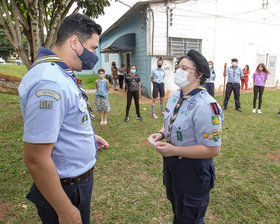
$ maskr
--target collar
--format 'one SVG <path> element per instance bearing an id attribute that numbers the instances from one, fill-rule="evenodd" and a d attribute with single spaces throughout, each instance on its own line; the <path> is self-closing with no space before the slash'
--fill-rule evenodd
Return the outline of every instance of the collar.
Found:
<path id="1" fill-rule="evenodd" d="M 206 88 L 200 85 L 201 86 L 199 86 L 196 88 L 192 90 L 192 91 L 185 95 L 184 96 L 181 88 L 180 92 L 180 98 L 189 99 L 196 94 L 203 90 L 206 90 Z"/>

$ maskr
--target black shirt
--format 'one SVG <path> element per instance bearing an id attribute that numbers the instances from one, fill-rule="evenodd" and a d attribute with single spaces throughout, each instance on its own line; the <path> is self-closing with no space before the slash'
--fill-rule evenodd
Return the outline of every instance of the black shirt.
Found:
<path id="1" fill-rule="evenodd" d="M 138 88 L 138 82 L 140 82 L 140 77 L 136 74 L 132 76 L 131 75 L 127 75 L 125 81 L 128 85 L 128 91 L 136 91 L 140 90 Z"/>

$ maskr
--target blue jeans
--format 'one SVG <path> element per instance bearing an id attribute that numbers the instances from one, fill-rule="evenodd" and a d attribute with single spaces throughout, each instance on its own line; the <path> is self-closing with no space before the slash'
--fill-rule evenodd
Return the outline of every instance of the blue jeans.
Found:
<path id="1" fill-rule="evenodd" d="M 205 88 L 206 88 L 208 93 L 213 97 L 214 97 L 215 93 L 214 92 L 215 86 L 214 88 L 214 83 L 205 83 Z"/>
<path id="2" fill-rule="evenodd" d="M 74 206 L 78 208 L 80 212 L 83 224 L 90 224 L 90 207 L 91 197 L 93 185 L 93 173 L 91 173 L 89 177 L 80 183 L 72 185 L 62 185 L 65 192 Z M 33 184 L 28 195 L 27 194 L 27 199 L 34 203 L 36 207 L 43 224 L 58 224 L 58 217 L 55 211 L 42 195 L 38 189 L 35 184 Z"/>

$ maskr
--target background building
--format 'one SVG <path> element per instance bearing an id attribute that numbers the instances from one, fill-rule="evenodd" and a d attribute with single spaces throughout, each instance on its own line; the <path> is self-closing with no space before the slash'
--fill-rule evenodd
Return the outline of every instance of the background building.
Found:
<path id="1" fill-rule="evenodd" d="M 248 86 L 253 86 L 251 77 L 256 68 L 257 64 L 263 62 L 271 73 L 268 78 L 267 86 L 273 87 L 279 85 L 280 75 L 280 62 L 277 58 L 280 51 L 279 39 L 280 35 L 280 16 L 276 13 L 280 11 L 280 0 L 274 0 L 192 0 L 186 1 L 182 0 L 164 1 L 154 0 L 138 2 L 101 35 L 98 53 L 100 62 L 94 67 L 94 73 L 100 68 L 104 68 L 107 75 L 111 73 L 110 67 L 112 61 L 115 61 L 118 68 L 122 62 L 128 67 L 133 64 L 137 66 L 137 72 L 141 78 L 142 94 L 151 98 L 151 88 L 150 75 L 151 71 L 156 65 L 158 58 L 162 57 L 164 61 L 164 68 L 167 74 L 165 81 L 165 86 L 168 94 L 177 88 L 173 82 L 173 77 L 177 59 L 191 49 L 195 49 L 199 51 L 209 60 L 213 61 L 217 76 L 215 84 L 217 90 L 223 88 L 223 73 L 224 63 L 230 64 L 230 58 L 238 58 L 241 69 L 247 63 L 250 67 L 251 73 Z"/>

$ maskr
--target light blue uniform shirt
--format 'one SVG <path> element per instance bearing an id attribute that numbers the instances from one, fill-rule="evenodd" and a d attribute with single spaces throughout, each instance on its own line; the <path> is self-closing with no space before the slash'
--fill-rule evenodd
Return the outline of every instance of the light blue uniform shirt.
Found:
<path id="1" fill-rule="evenodd" d="M 108 90 L 107 81 L 108 83 L 107 79 L 104 79 L 102 82 L 99 78 L 97 81 L 97 89 L 96 96 L 101 96 L 107 99 L 108 97 Z"/>
<path id="2" fill-rule="evenodd" d="M 79 176 L 90 169 L 96 163 L 96 146 L 93 129 L 91 125 L 91 121 L 85 101 L 82 97 L 80 90 L 72 78 L 60 67 L 56 64 L 51 62 L 47 62 L 35 66 L 25 75 L 20 84 L 18 89 L 20 98 L 21 107 L 24 123 L 24 132 L 23 141 L 30 143 L 55 143 L 51 156 L 53 160 L 60 178 L 73 177 Z"/>
<path id="3" fill-rule="evenodd" d="M 207 146 L 221 146 L 221 139 L 222 123 L 224 119 L 223 111 L 217 103 L 220 115 L 215 115 L 211 108 L 211 103 L 216 103 L 215 99 L 208 94 L 204 89 L 190 98 L 184 100 L 180 108 L 176 119 L 173 124 L 170 139 L 170 143 L 176 146 L 184 146 L 195 145 L 199 144 Z M 171 95 L 168 101 L 165 112 L 164 118 L 165 136 L 167 136 L 168 127 L 170 123 L 170 119 L 173 113 L 175 107 L 180 97 L 180 91 L 176 91 L 175 93 Z"/>
<path id="4" fill-rule="evenodd" d="M 226 82 L 235 83 L 240 83 L 240 77 L 244 77 L 244 75 L 241 68 L 237 67 L 236 68 L 235 70 L 232 66 L 230 67 L 228 67 L 226 72 L 228 76 L 228 81 Z"/>
<path id="5" fill-rule="evenodd" d="M 154 82 L 159 83 L 164 83 L 165 73 L 165 71 L 161 68 L 155 67 L 152 71 L 151 75 L 150 77 L 154 79 Z"/>
<path id="6" fill-rule="evenodd" d="M 207 78 L 205 82 L 206 83 L 214 83 L 216 76 L 216 75 L 213 69 L 212 72 L 210 69 L 210 78 Z"/>

